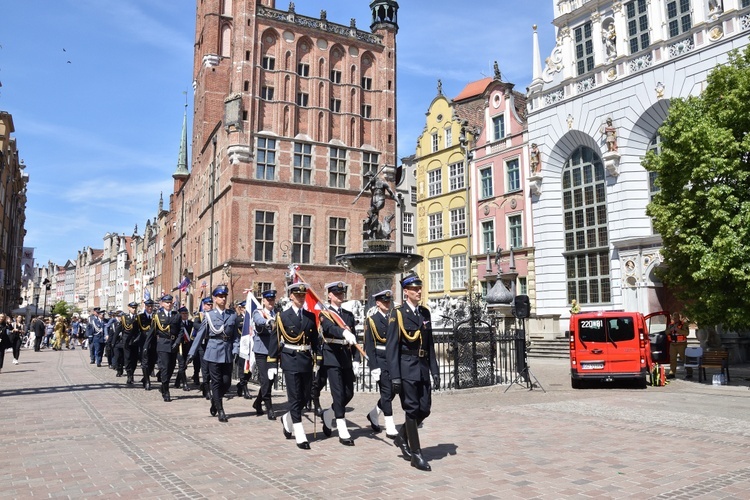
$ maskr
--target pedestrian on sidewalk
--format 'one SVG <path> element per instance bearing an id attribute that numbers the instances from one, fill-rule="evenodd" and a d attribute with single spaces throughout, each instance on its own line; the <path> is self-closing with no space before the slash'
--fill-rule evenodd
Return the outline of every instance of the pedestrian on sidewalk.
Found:
<path id="1" fill-rule="evenodd" d="M 54 334 L 54 326 L 52 322 L 52 318 L 45 318 L 45 332 L 43 346 L 45 348 L 51 348 L 52 341 Z"/>
<path id="2" fill-rule="evenodd" d="M 11 331 L 8 338 L 10 338 L 13 356 L 13 364 L 19 364 L 20 351 L 22 343 L 22 339 L 25 331 L 23 316 L 18 315 L 11 324 Z"/>
<path id="3" fill-rule="evenodd" d="M 11 329 L 11 325 L 9 323 L 5 314 L 0 313 L 0 372 L 1 374 L 4 362 L 6 348 L 7 349 L 11 347 L 11 343 L 9 335 Z"/>
<path id="4" fill-rule="evenodd" d="M 45 325 L 44 318 L 38 315 L 32 322 L 31 327 L 34 333 L 34 351 L 38 353 L 41 349 L 41 345 L 44 337 L 45 331 Z"/>

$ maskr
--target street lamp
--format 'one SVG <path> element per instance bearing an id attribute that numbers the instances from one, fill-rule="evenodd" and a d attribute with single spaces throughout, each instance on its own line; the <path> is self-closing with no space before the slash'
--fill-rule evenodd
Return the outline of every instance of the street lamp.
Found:
<path id="1" fill-rule="evenodd" d="M 45 287 L 45 292 L 43 310 L 43 317 L 46 317 L 46 308 L 47 298 L 51 289 L 51 283 L 48 278 L 45 278 L 42 283 Z"/>
<path id="2" fill-rule="evenodd" d="M 467 120 L 462 120 L 459 138 L 459 146 L 464 155 L 466 211 L 466 228 L 467 244 L 466 267 L 466 280 L 467 294 L 471 294 L 471 285 L 472 281 L 471 270 L 471 249 L 472 242 L 471 238 L 472 232 L 472 205 L 470 185 L 471 176 L 470 171 L 470 163 L 473 158 L 468 134 L 474 132 L 470 128 Z"/>

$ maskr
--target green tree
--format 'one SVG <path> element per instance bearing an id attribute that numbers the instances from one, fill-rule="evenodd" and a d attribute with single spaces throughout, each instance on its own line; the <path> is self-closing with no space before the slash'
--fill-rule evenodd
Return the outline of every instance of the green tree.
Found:
<path id="1" fill-rule="evenodd" d="M 643 165 L 650 171 L 658 173 L 657 184 L 660 189 L 646 209 L 663 240 L 663 255 L 666 265 L 660 271 L 663 280 L 685 304 L 685 314 L 704 328 L 720 324 L 732 329 L 741 329 L 750 326 L 750 193 L 750 52 L 749 46 L 742 51 L 732 51 L 728 63 L 715 68 L 708 77 L 706 89 L 701 96 L 672 100 L 666 121 L 660 129 L 662 152 L 658 155 L 649 152 Z"/>
<path id="2" fill-rule="evenodd" d="M 69 318 L 71 314 L 71 305 L 64 301 L 59 301 L 53 305 L 52 310 L 52 315 L 54 316 L 58 314 L 62 315 L 66 318 Z"/>

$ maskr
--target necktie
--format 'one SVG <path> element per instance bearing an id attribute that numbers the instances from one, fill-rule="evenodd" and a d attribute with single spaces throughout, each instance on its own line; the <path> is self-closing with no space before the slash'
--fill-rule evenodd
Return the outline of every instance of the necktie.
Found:
<path id="1" fill-rule="evenodd" d="M 298 317 L 301 322 L 302 319 L 302 309 L 299 309 L 298 312 Z"/>

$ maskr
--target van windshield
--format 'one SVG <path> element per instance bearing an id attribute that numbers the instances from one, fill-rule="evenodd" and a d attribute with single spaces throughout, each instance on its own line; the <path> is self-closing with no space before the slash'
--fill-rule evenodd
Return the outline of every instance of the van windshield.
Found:
<path id="1" fill-rule="evenodd" d="M 619 317 L 621 318 L 591 319 L 579 319 L 579 337 L 582 342 L 615 342 L 635 339 L 635 331 L 632 317 Z"/>

